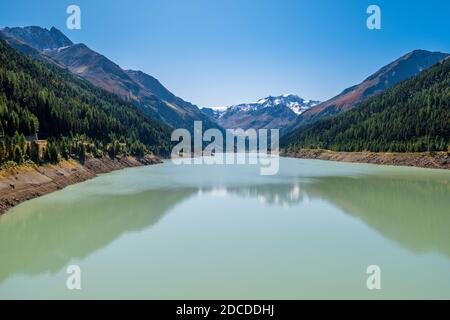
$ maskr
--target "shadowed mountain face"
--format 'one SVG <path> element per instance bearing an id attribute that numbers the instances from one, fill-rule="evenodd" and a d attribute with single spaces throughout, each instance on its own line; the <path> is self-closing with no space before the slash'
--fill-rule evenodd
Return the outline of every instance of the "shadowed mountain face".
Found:
<path id="1" fill-rule="evenodd" d="M 349 88 L 333 98 L 318 105 L 303 113 L 298 119 L 293 128 L 297 128 L 314 122 L 324 117 L 337 114 L 348 110 L 354 107 L 359 103 L 370 97 L 380 93 L 400 82 L 415 76 L 422 71 L 443 60 L 449 56 L 449 54 L 438 52 L 431 52 L 423 50 L 416 50 L 405 55 L 393 62 L 385 66 L 359 84 Z"/>
<path id="2" fill-rule="evenodd" d="M 137 83 L 143 88 L 144 88 L 161 99 L 170 103 L 177 103 L 189 105 L 190 108 L 196 108 L 189 103 L 184 101 L 176 96 L 167 89 L 155 78 L 141 71 L 129 70 L 125 70 L 125 72 L 131 79 Z"/>
<path id="3" fill-rule="evenodd" d="M 162 121 L 173 128 L 186 128 L 192 130 L 194 121 L 203 121 L 204 128 L 219 127 L 203 114 L 198 107 L 175 96 L 154 78 L 140 71 L 125 70 L 104 56 L 92 50 L 84 44 L 74 44 L 61 32 L 54 27 L 49 30 L 38 27 L 25 27 L 23 28 L 5 28 L 0 31 L 9 43 L 17 49 L 38 59 L 56 63 L 66 68 L 75 74 L 87 80 L 96 86 L 118 95 L 125 100 L 131 102 L 145 114 L 153 119 Z"/>
<path id="4" fill-rule="evenodd" d="M 136 101 L 139 93 L 139 85 L 133 82 L 123 70 L 117 65 L 103 56 L 93 51 L 83 44 L 76 44 L 69 47 L 46 51 L 45 53 L 68 68 L 71 72 L 108 91 L 116 94 L 128 101 L 132 100 Z"/>
<path id="5" fill-rule="evenodd" d="M 6 32 L 5 31 L 7 28 L 3 29 L 0 29 L 0 39 L 5 41 L 12 47 L 29 56 L 34 59 L 45 62 L 57 65 L 62 68 L 65 67 L 59 63 L 55 60 L 50 57 L 39 50 L 31 46 Z"/>
<path id="6" fill-rule="evenodd" d="M 202 121 L 204 128 L 219 128 L 216 122 L 207 117 L 198 107 L 176 96 L 166 88 L 155 78 L 141 71 L 129 70 L 125 70 L 126 74 L 136 83 L 139 85 L 140 89 L 139 99 L 142 105 L 146 106 L 147 108 L 146 112 L 164 122 L 169 124 L 174 128 L 186 128 L 193 131 L 193 120 Z M 163 104 L 152 103 L 155 97 L 164 102 Z"/>
<path id="7" fill-rule="evenodd" d="M 57 29 L 53 27 L 49 30 L 37 26 L 8 28 L 4 28 L 3 31 L 13 37 L 22 41 L 30 46 L 39 50 L 55 49 L 68 46 L 73 45 L 72 41 L 65 36 L 62 32 Z"/>

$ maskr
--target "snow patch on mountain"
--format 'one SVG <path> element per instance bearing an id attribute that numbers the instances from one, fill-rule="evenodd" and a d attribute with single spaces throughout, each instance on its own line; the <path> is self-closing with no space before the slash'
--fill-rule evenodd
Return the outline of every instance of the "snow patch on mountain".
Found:
<path id="1" fill-rule="evenodd" d="M 309 100 L 305 100 L 297 95 L 291 94 L 287 94 L 280 96 L 270 96 L 259 100 L 255 103 L 251 103 L 235 105 L 229 107 L 224 111 L 220 111 L 220 116 L 227 112 L 234 111 L 248 112 L 260 110 L 266 108 L 272 108 L 284 106 L 290 108 L 295 114 L 299 115 L 314 106 L 320 103 L 319 101 Z"/>

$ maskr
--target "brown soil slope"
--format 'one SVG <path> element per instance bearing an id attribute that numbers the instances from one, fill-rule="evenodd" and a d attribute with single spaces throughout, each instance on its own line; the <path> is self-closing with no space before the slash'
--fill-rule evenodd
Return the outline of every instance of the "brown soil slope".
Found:
<path id="1" fill-rule="evenodd" d="M 90 158 L 83 164 L 76 161 L 64 161 L 53 165 L 34 166 L 36 165 L 14 167 L 7 169 L 0 170 L 0 215 L 10 208 L 20 203 L 33 198 L 59 190 L 69 185 L 85 181 L 94 177 L 98 174 L 105 173 L 125 168 L 162 163 L 158 157 L 149 155 L 142 158 L 126 157 L 119 159 L 113 159 L 106 157 L 100 159 Z"/>

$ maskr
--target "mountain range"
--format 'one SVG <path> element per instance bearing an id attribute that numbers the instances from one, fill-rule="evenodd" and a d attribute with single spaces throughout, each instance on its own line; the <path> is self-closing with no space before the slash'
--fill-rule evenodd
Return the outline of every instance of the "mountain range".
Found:
<path id="1" fill-rule="evenodd" d="M 263 128 L 268 129 L 281 128 L 285 128 L 294 124 L 298 116 L 321 102 L 318 101 L 306 100 L 294 94 L 287 94 L 280 96 L 270 96 L 259 100 L 255 103 L 248 103 L 230 106 L 225 108 L 219 109 L 203 108 L 202 112 L 218 123 L 221 127 L 233 129 L 241 128 L 246 130 L 250 128 L 259 129 Z"/>
<path id="2" fill-rule="evenodd" d="M 432 52 L 424 50 L 415 50 L 386 65 L 359 84 L 348 88 L 343 91 L 338 95 L 304 112 L 297 120 L 295 125 L 291 130 L 295 129 L 314 122 L 325 117 L 335 115 L 350 110 L 366 99 L 381 93 L 398 83 L 418 75 L 422 71 L 447 58 L 450 54 L 438 52 Z"/>
<path id="3" fill-rule="evenodd" d="M 326 117 L 303 127 L 283 137 L 281 144 L 291 152 L 296 152 L 302 149 L 321 149 L 352 152 L 361 151 L 384 152 L 417 152 L 450 151 L 450 59 L 445 59 L 414 77 L 397 84 L 378 95 L 370 97 L 359 104 L 355 108 L 332 117 Z"/>
<path id="4" fill-rule="evenodd" d="M 146 115 L 153 119 L 158 120 L 173 128 L 186 128 L 192 130 L 194 121 L 196 120 L 203 121 L 204 128 L 216 127 L 218 126 L 202 113 L 198 107 L 174 95 L 155 78 L 141 71 L 125 70 L 106 57 L 94 51 L 84 44 L 75 44 L 60 31 L 53 27 L 49 30 L 41 27 L 32 26 L 26 27 L 5 28 L 0 30 L 0 39 L 7 41 L 10 45 L 34 58 L 62 66 L 74 74 L 105 90 L 118 95 L 124 100 L 132 103 Z"/>
<path id="5" fill-rule="evenodd" d="M 56 162 L 60 159 L 79 159 L 82 163 L 88 155 L 99 158 L 109 154 L 111 158 L 121 155 L 131 155 L 142 157 L 151 152 L 160 155 L 167 155 L 170 151 L 170 128 L 164 124 L 147 117 L 133 105 L 117 96 L 93 85 L 87 81 L 61 68 L 49 63 L 44 63 L 29 56 L 10 46 L 7 42 L 0 40 L 0 164 L 11 160 L 19 164 L 29 160 L 37 164 L 44 162 Z M 39 145 L 36 140 L 39 139 L 45 142 Z"/>
<path id="6" fill-rule="evenodd" d="M 395 86 L 421 74 L 425 70 L 448 58 L 450 54 L 423 50 L 415 50 L 386 65 L 357 85 L 346 89 L 336 96 L 324 102 L 305 100 L 296 95 L 270 96 L 253 103 L 239 104 L 220 109 L 200 108 L 174 95 L 155 78 L 141 71 L 124 69 L 106 57 L 94 51 L 84 44 L 75 44 L 60 31 L 53 27 L 49 30 L 41 27 L 0 28 L 0 39 L 4 40 L 11 46 L 35 59 L 58 66 L 102 89 L 119 96 L 126 103 L 130 103 L 146 117 L 174 128 L 186 128 L 192 131 L 194 121 L 203 121 L 203 128 L 241 128 L 245 129 L 280 128 L 285 141 L 294 144 L 296 138 L 304 137 L 300 134 L 315 123 L 358 108 L 372 98 L 385 93 Z M 307 141 L 315 141 L 308 137 Z"/>
<path id="7" fill-rule="evenodd" d="M 224 128 L 240 128 L 247 129 L 252 128 L 256 129 L 265 128 L 281 128 L 281 134 L 288 134 L 296 131 L 303 127 L 325 118 L 350 110 L 367 99 L 382 93 L 396 84 L 415 76 L 439 62 L 450 56 L 445 53 L 422 50 L 415 50 L 386 65 L 359 84 L 346 89 L 336 96 L 324 102 L 314 101 L 307 101 L 295 95 L 271 96 L 260 100 L 255 103 L 240 104 L 218 109 L 203 108 L 202 112 L 214 121 Z"/>

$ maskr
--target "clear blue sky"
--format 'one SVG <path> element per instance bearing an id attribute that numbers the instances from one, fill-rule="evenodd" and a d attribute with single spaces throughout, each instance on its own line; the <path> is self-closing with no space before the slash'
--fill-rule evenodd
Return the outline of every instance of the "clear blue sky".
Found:
<path id="1" fill-rule="evenodd" d="M 175 94 L 200 106 L 221 106 L 254 101 L 264 96 L 294 93 L 308 99 L 326 100 L 345 88 L 359 82 L 385 64 L 414 49 L 450 52 L 450 0 L 341 0 L 128 0 L 38 0 L 6 0 L 0 5 L 0 26 L 14 26 L 37 25 L 45 27 L 55 26 L 64 32 L 75 42 L 82 42 L 125 68 L 139 69 L 156 77 Z M 369 4 L 378 4 L 382 11 L 382 31 L 371 31 L 366 28 L 366 10 Z M 78 4 L 82 11 L 82 30 L 66 30 L 66 9 L 69 4 Z"/>

